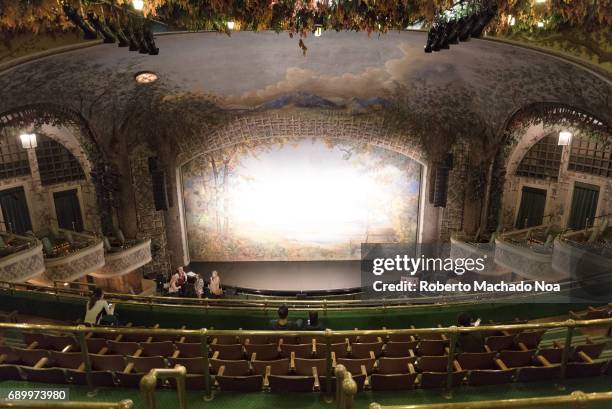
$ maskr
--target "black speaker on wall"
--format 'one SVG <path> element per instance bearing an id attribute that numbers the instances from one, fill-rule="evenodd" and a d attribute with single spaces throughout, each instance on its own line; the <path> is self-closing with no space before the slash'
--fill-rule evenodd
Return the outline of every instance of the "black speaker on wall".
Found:
<path id="1" fill-rule="evenodd" d="M 447 202 L 449 178 L 449 173 L 453 166 L 453 158 L 452 154 L 448 154 L 444 162 L 440 163 L 434 170 L 433 187 L 433 203 L 434 207 L 446 207 Z"/>
<path id="2" fill-rule="evenodd" d="M 168 210 L 169 205 L 167 192 L 166 179 L 166 173 L 160 170 L 156 170 L 152 172 L 151 171 L 152 189 L 153 197 L 156 210 Z"/>

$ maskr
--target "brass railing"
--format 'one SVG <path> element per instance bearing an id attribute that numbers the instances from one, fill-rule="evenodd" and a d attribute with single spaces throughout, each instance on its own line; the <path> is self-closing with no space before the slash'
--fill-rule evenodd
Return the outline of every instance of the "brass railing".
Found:
<path id="1" fill-rule="evenodd" d="M 134 405 L 132 400 L 127 399 L 119 402 L 98 402 L 76 401 L 35 401 L 29 400 L 25 401 L 7 400 L 0 400 L 0 408 L 38 409 L 132 409 Z"/>
<path id="2" fill-rule="evenodd" d="M 532 398 L 491 400 L 485 401 L 466 402 L 444 403 L 417 405 L 400 405 L 382 406 L 377 403 L 371 403 L 368 409 L 489 409 L 494 408 L 498 409 L 519 408 L 550 407 L 559 408 L 561 404 L 571 404 L 574 409 L 583 409 L 587 408 L 588 403 L 609 401 L 612 402 L 612 392 L 585 393 L 580 391 L 575 391 L 568 395 Z"/>
<path id="3" fill-rule="evenodd" d="M 560 377 L 562 382 L 566 376 L 566 370 L 573 338 L 574 329 L 578 327 L 586 327 L 612 325 L 612 318 L 587 320 L 575 320 L 571 319 L 561 322 L 529 323 L 494 325 L 487 325 L 475 327 L 461 327 L 453 326 L 449 327 L 369 330 L 356 330 L 334 331 L 328 329 L 324 331 L 302 331 L 242 330 L 209 330 L 205 328 L 197 330 L 177 329 L 110 327 L 64 326 L 60 325 L 5 323 L 0 323 L 0 329 L 12 329 L 36 332 L 54 332 L 73 333 L 79 342 L 85 368 L 88 388 L 94 390 L 90 375 L 91 368 L 85 335 L 89 333 L 96 334 L 146 334 L 150 336 L 193 336 L 200 337 L 202 356 L 204 360 L 205 391 L 207 399 L 211 397 L 211 385 L 208 361 L 209 357 L 209 340 L 217 336 L 232 336 L 243 337 L 257 335 L 283 337 L 317 336 L 325 338 L 327 366 L 326 375 L 326 391 L 331 397 L 332 363 L 332 349 L 331 345 L 333 336 L 362 336 L 366 335 L 383 336 L 399 334 L 409 335 L 430 334 L 443 334 L 449 337 L 449 348 L 447 368 L 447 392 L 452 389 L 452 364 L 457 337 L 459 333 L 476 332 L 513 331 L 561 328 L 566 328 L 565 342 L 562 354 Z"/>
<path id="4" fill-rule="evenodd" d="M 185 378 L 187 372 L 185 367 L 181 365 L 176 365 L 173 369 L 157 368 L 151 369 L 149 373 L 142 378 L 140 382 L 140 388 L 145 404 L 145 409 L 156 409 L 155 392 L 158 378 L 164 379 L 167 378 L 174 378 L 176 382 L 178 409 L 187 409 Z"/>
<path id="5" fill-rule="evenodd" d="M 156 296 L 143 296 L 128 294 L 112 293 L 105 293 L 106 298 L 113 301 L 117 304 L 125 304 L 150 307 L 160 306 L 178 308 L 195 308 L 223 310 L 258 310 L 265 311 L 274 310 L 282 305 L 287 305 L 296 311 L 323 311 L 349 309 L 380 310 L 387 310 L 427 308 L 433 304 L 439 304 L 441 300 L 454 305 L 473 304 L 474 300 L 480 300 L 485 301 L 495 296 L 499 301 L 499 295 L 484 293 L 446 295 L 442 297 L 420 297 L 408 298 L 345 300 L 329 300 L 325 299 L 309 300 L 283 299 L 264 299 L 260 300 L 239 298 L 218 298 L 214 299 Z M 53 287 L 38 286 L 26 283 L 15 283 L 0 281 L 0 292 L 4 291 L 14 294 L 17 290 L 39 294 L 44 293 L 55 295 L 57 299 L 61 296 L 85 298 L 89 296 L 89 290 L 72 289 L 62 285 Z M 534 294 L 512 294 L 508 301 L 516 302 L 522 298 L 531 298 Z"/>

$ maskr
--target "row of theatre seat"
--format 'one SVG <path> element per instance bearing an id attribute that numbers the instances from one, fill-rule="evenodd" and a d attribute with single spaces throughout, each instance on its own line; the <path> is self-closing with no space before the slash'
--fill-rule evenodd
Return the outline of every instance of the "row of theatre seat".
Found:
<path id="1" fill-rule="evenodd" d="M 264 388 L 279 392 L 325 390 L 327 364 L 325 339 L 314 337 L 287 337 L 249 336 L 242 339 L 226 336 L 214 338 L 210 343 L 209 372 L 214 375 L 214 384 L 222 390 L 258 391 Z M 377 336 L 331 338 L 332 365 L 342 364 L 351 372 L 360 389 L 387 390 L 411 389 L 416 387 L 433 388 L 446 386 L 449 343 L 445 336 L 436 334 L 422 335 L 417 339 L 411 336 L 395 334 L 383 339 Z M 188 369 L 187 388 L 202 390 L 205 386 L 205 361 L 202 357 L 204 350 L 198 338 L 154 337 L 130 334 L 97 338 L 90 335 L 86 339 L 91 365 L 93 383 L 100 386 L 137 386 L 142 376 L 151 369 L 183 365 Z M 488 333 L 485 342 L 485 350 L 478 353 L 458 353 L 453 357 L 453 384 L 485 385 L 553 379 L 560 376 L 563 345 L 554 344 L 552 348 L 537 348 L 545 331 L 525 331 L 512 333 Z M 85 365 L 77 343 L 71 335 L 23 333 L 27 348 L 0 347 L 0 379 L 24 379 L 34 382 L 86 384 Z M 593 376 L 612 373 L 612 363 L 597 359 L 605 347 L 605 343 L 594 343 L 587 339 L 587 343 L 570 348 L 567 377 Z M 164 385 L 172 386 L 172 379 Z M 330 384 L 335 387 L 335 378 Z"/>

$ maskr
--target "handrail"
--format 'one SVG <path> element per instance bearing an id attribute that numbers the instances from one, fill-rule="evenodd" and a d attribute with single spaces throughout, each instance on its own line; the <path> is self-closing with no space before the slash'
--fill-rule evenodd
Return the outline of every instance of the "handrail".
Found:
<path id="1" fill-rule="evenodd" d="M 374 309 L 386 309 L 425 308 L 434 303 L 439 304 L 442 297 L 424 297 L 381 299 L 349 300 L 305 300 L 283 299 L 257 300 L 233 298 L 221 298 L 217 299 L 150 296 L 142 296 L 129 294 L 105 293 L 107 299 L 112 299 L 116 301 L 120 301 L 124 304 L 154 306 L 171 306 L 175 308 L 190 308 L 199 307 L 208 309 L 212 307 L 229 310 L 251 310 L 255 308 L 266 310 L 285 304 L 293 307 L 294 310 L 319 311 L 347 308 Z M 41 286 L 25 283 L 15 283 L 0 281 L 0 291 L 7 289 L 11 291 L 19 291 L 46 292 L 50 294 L 59 295 L 84 297 L 86 295 L 83 290 L 67 288 Z M 483 301 L 496 295 L 491 293 L 470 293 L 444 296 L 445 303 L 452 302 L 456 305 L 473 303 L 475 296 Z M 513 300 L 519 297 L 533 297 L 531 293 L 512 294 Z M 569 289 L 574 283 L 560 283 Z M 22 286 L 25 290 L 17 289 Z"/>
<path id="2" fill-rule="evenodd" d="M 460 333 L 527 330 L 559 328 L 565 327 L 567 329 L 560 367 L 560 378 L 564 381 L 572 343 L 574 328 L 581 327 L 612 325 L 612 317 L 603 319 L 581 320 L 570 319 L 560 322 L 507 324 L 495 325 L 487 325 L 475 327 L 461 327 L 453 326 L 449 327 L 369 330 L 355 330 L 333 331 L 328 328 L 324 331 L 284 330 L 209 330 L 205 328 L 198 330 L 177 329 L 104 327 L 70 326 L 43 324 L 0 323 L 0 329 L 13 329 L 38 332 L 51 331 L 69 333 L 74 333 L 81 347 L 88 386 L 93 389 L 91 378 L 91 367 L 85 337 L 86 333 L 101 334 L 138 334 L 176 336 L 200 336 L 202 346 L 202 356 L 205 361 L 205 367 L 208 368 L 208 339 L 217 336 L 240 336 L 244 337 L 249 335 L 278 336 L 317 336 L 325 338 L 327 363 L 326 378 L 326 388 L 328 396 L 331 392 L 332 360 L 331 336 L 372 335 L 386 336 L 397 334 L 413 335 L 424 334 L 445 334 L 451 339 L 447 368 L 447 394 L 452 388 L 452 362 L 454 358 L 453 354 L 455 341 Z M 207 370 L 205 374 L 206 388 L 206 398 L 210 398 L 210 383 L 209 374 Z"/>
<path id="3" fill-rule="evenodd" d="M 76 401 L 39 401 L 26 400 L 22 401 L 6 400 L 0 400 L 0 408 L 40 409 L 132 409 L 134 406 L 133 400 L 128 399 L 117 402 L 98 402 Z"/>
<path id="4" fill-rule="evenodd" d="M 494 408 L 499 409 L 553 406 L 557 409 L 559 404 L 572 403 L 578 405 L 574 407 L 585 408 L 589 402 L 595 402 L 612 401 L 612 392 L 585 393 L 581 391 L 575 391 L 568 395 L 562 395 L 546 397 L 514 399 L 508 399 L 468 402 L 442 403 L 418 405 L 402 405 L 382 406 L 377 403 L 371 403 L 368 409 L 487 409 Z"/>
<path id="5" fill-rule="evenodd" d="M 143 376 L 140 382 L 140 389 L 143 396 L 145 407 L 147 409 L 156 409 L 155 393 L 155 389 L 157 385 L 157 381 L 158 377 L 163 379 L 166 378 L 172 378 L 176 379 L 176 384 L 178 404 L 178 409 L 187 409 L 186 392 L 185 380 L 187 371 L 185 367 L 181 365 L 177 365 L 173 368 L 154 368 L 149 371 L 149 373 Z"/>

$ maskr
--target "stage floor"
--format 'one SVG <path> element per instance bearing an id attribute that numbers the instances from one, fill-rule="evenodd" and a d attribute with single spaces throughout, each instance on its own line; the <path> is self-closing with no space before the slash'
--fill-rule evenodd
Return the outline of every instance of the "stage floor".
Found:
<path id="1" fill-rule="evenodd" d="M 205 280 L 209 278 L 213 270 L 217 270 L 221 278 L 221 285 L 260 292 L 285 292 L 290 293 L 311 292 L 335 292 L 350 289 L 356 289 L 361 287 L 361 260 L 353 261 L 306 261 L 284 262 L 280 261 L 260 262 L 192 262 L 187 271 L 191 270 L 195 272 L 203 273 Z"/>

